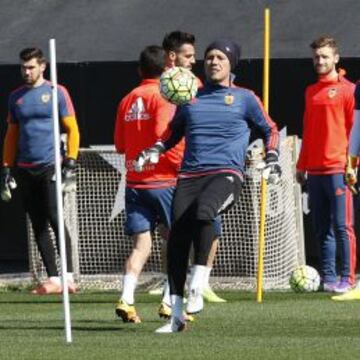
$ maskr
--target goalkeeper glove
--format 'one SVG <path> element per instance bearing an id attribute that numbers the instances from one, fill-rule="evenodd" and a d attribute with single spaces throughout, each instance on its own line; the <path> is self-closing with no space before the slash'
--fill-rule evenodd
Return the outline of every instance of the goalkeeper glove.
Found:
<path id="1" fill-rule="evenodd" d="M 306 181 L 306 173 L 305 171 L 297 170 L 296 173 L 296 178 L 297 182 L 301 185 L 305 185 Z"/>
<path id="2" fill-rule="evenodd" d="M 68 158 L 63 161 L 62 168 L 62 191 L 65 193 L 76 191 L 76 160 L 71 158 Z"/>
<path id="3" fill-rule="evenodd" d="M 353 194 L 357 194 L 357 191 L 355 186 L 357 182 L 357 157 L 349 155 L 347 159 L 347 162 L 345 172 L 345 181 L 347 185 Z"/>
<path id="4" fill-rule="evenodd" d="M 0 176 L 0 185 L 1 199 L 6 202 L 10 201 L 12 197 L 11 190 L 12 190 L 16 189 L 17 185 L 15 180 L 11 175 L 10 168 L 8 167 L 4 167 L 1 169 Z"/>
<path id="5" fill-rule="evenodd" d="M 134 162 L 134 168 L 136 172 L 141 172 L 144 170 L 144 166 L 147 164 L 157 164 L 159 161 L 160 155 L 166 151 L 162 142 L 157 142 L 156 144 L 151 147 L 144 150 L 139 154 Z"/>
<path id="6" fill-rule="evenodd" d="M 271 150 L 266 153 L 265 162 L 265 166 L 263 170 L 263 176 L 267 179 L 268 183 L 273 184 L 275 185 L 279 183 L 281 177 L 282 171 L 279 162 L 278 156 L 278 152 L 275 150 Z"/>

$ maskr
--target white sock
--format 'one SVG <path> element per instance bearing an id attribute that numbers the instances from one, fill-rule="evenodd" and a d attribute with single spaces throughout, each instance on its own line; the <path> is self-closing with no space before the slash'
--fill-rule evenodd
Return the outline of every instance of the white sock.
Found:
<path id="1" fill-rule="evenodd" d="M 360 290 L 360 281 L 358 281 L 355 287 L 357 290 Z"/>
<path id="2" fill-rule="evenodd" d="M 171 306 L 171 302 L 170 293 L 169 283 L 167 279 L 164 285 L 163 295 L 162 302 L 168 305 L 169 306 Z"/>
<path id="3" fill-rule="evenodd" d="M 194 266 L 192 265 L 193 266 L 189 266 L 187 273 L 185 288 L 185 289 L 189 290 L 190 286 L 191 279 L 192 279 L 194 271 Z"/>
<path id="4" fill-rule="evenodd" d="M 171 300 L 172 316 L 180 319 L 183 320 L 183 297 L 176 295 L 171 295 Z"/>
<path id="5" fill-rule="evenodd" d="M 58 276 L 51 276 L 49 279 L 50 281 L 59 286 L 61 286 L 61 278 Z"/>
<path id="6" fill-rule="evenodd" d="M 206 268 L 208 267 L 201 265 L 194 265 L 193 267 L 193 271 L 191 279 L 190 278 L 189 292 L 194 289 L 198 289 L 201 294 L 204 287 L 204 283 Z"/>
<path id="7" fill-rule="evenodd" d="M 67 275 L 67 280 L 71 282 L 74 282 L 74 278 L 73 273 L 68 272 Z"/>
<path id="8" fill-rule="evenodd" d="M 204 284 L 203 288 L 205 289 L 206 288 L 210 288 L 210 283 L 209 283 L 211 271 L 212 271 L 212 267 L 207 266 L 205 267 L 204 278 Z"/>
<path id="9" fill-rule="evenodd" d="M 124 275 L 123 280 L 123 289 L 121 297 L 126 303 L 132 305 L 134 302 L 134 294 L 137 283 L 137 277 L 131 273 L 129 274 Z"/>

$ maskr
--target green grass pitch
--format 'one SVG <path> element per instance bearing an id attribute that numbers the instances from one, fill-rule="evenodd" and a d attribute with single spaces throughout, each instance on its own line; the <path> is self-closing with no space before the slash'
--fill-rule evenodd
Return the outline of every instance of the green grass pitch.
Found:
<path id="1" fill-rule="evenodd" d="M 360 301 L 337 303 L 330 300 L 329 294 L 318 293 L 310 294 L 279 293 L 273 292 L 264 294 L 263 304 L 256 303 L 254 293 L 236 292 L 220 292 L 219 294 L 229 300 L 226 304 L 207 304 L 204 310 L 190 326 L 188 332 L 172 334 L 155 334 L 154 330 L 164 323 L 157 315 L 159 297 L 142 294 L 137 294 L 137 309 L 143 320 L 142 324 L 125 324 L 115 319 L 114 304 L 117 299 L 117 293 L 86 293 L 71 296 L 71 309 L 73 336 L 73 344 L 66 344 L 65 339 L 61 297 L 53 296 L 36 297 L 24 292 L 0 292 L 0 360 L 84 359 L 89 360 L 118 359 L 262 359 L 288 360 L 293 359 L 360 359 Z"/>

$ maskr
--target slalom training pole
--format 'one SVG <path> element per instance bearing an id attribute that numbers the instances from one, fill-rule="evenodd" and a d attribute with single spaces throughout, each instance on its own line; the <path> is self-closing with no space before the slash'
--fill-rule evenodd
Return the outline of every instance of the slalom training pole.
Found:
<path id="1" fill-rule="evenodd" d="M 264 14 L 264 48 L 263 71 L 263 102 L 264 108 L 267 113 L 269 112 L 269 89 L 270 67 L 270 9 L 266 8 Z"/>
<path id="2" fill-rule="evenodd" d="M 57 207 L 59 231 L 59 239 L 62 277 L 63 301 L 65 324 L 65 334 L 67 343 L 72 343 L 71 321 L 67 275 L 67 266 L 64 223 L 63 210 L 62 184 L 60 150 L 60 134 L 59 123 L 58 102 L 57 79 L 56 56 L 56 46 L 55 39 L 50 39 L 49 42 L 50 64 L 50 74 L 52 94 L 52 107 L 53 129 L 54 137 L 55 159 L 56 194 L 57 200 Z"/>
<path id="3" fill-rule="evenodd" d="M 259 242 L 258 245 L 258 257 L 257 280 L 257 302 L 261 304 L 263 296 L 263 281 L 264 263 L 265 241 L 265 220 L 266 214 L 267 192 L 267 179 L 266 174 L 262 174 L 261 181 L 260 208 Z M 264 49 L 263 72 L 263 102 L 265 111 L 268 113 L 269 109 L 269 76 L 270 36 L 270 9 L 266 8 L 264 12 Z"/>

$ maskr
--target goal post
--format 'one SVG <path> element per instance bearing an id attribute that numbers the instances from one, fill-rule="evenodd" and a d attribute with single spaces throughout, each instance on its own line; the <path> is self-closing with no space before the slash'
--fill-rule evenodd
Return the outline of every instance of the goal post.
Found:
<path id="1" fill-rule="evenodd" d="M 120 289 L 125 262 L 132 248 L 132 239 L 124 234 L 124 183 L 125 168 L 124 157 L 116 153 L 113 147 L 106 146 L 80 150 L 77 173 L 77 192 L 65 197 L 65 222 L 69 225 L 72 241 L 76 280 L 81 289 Z M 288 137 L 282 141 L 280 160 L 283 174 L 279 185 L 268 185 L 265 234 L 266 240 L 264 259 L 264 290 L 288 288 L 289 275 L 294 268 L 305 263 L 301 199 L 299 186 L 295 179 L 295 165 L 298 148 L 296 137 Z M 241 289 L 256 290 L 258 242 L 260 215 L 259 211 L 261 172 L 257 167 L 262 158 L 261 149 L 250 149 L 248 154 L 246 175 L 240 199 L 230 211 L 222 216 L 222 233 L 211 281 L 213 287 L 219 289 Z M 144 289 L 150 288 L 162 278 L 161 269 L 161 239 L 155 231 L 151 255 L 144 268 L 138 283 Z M 41 280 L 46 276 L 40 257 L 34 242 L 31 227 L 29 226 L 30 269 L 36 279 Z"/>

